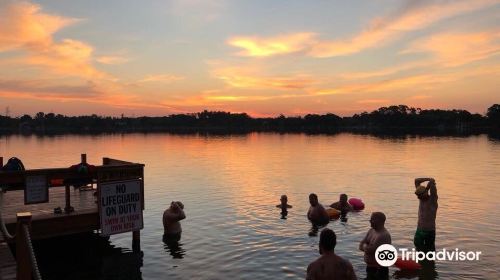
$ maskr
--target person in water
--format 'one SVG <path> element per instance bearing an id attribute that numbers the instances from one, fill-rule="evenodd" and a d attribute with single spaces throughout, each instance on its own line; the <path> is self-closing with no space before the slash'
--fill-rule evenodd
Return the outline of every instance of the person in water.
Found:
<path id="1" fill-rule="evenodd" d="M 348 212 L 353 210 L 353 206 L 348 203 L 348 196 L 345 194 L 341 194 L 338 201 L 331 204 L 330 207 L 338 210 L 342 212 L 341 213 L 345 215 Z"/>
<path id="2" fill-rule="evenodd" d="M 313 280 L 344 279 L 348 280 L 357 279 L 352 264 L 347 260 L 335 254 L 334 250 L 336 245 L 336 236 L 333 230 L 326 228 L 321 231 L 319 245 L 319 252 L 321 256 L 307 266 L 307 273 L 306 280 Z"/>
<path id="3" fill-rule="evenodd" d="M 286 195 L 282 195 L 280 199 L 281 203 L 277 205 L 276 206 L 276 207 L 281 209 L 281 211 L 282 219 L 286 219 L 286 217 L 288 213 L 288 209 L 293 207 L 292 206 L 288 204 L 288 199 Z"/>
<path id="4" fill-rule="evenodd" d="M 373 212 L 371 216 L 370 221 L 371 229 L 367 233 L 363 240 L 359 243 L 359 250 L 364 251 L 364 260 L 366 264 L 367 279 L 388 279 L 389 275 L 388 267 L 383 267 L 378 264 L 376 260 L 375 255 L 376 250 L 380 245 L 385 244 L 391 244 L 391 236 L 385 227 L 385 223 L 386 217 L 384 213 L 380 212 Z"/>
<path id="5" fill-rule="evenodd" d="M 307 214 L 308 219 L 314 224 L 317 225 L 325 225 L 330 221 L 329 216 L 324 207 L 319 203 L 317 195 L 313 193 L 312 192 L 309 196 L 310 207 Z"/>
<path id="6" fill-rule="evenodd" d="M 288 199 L 286 195 L 282 195 L 280 199 L 281 203 L 275 206 L 278 208 L 281 208 L 282 212 L 286 212 L 288 210 L 286 209 L 293 208 L 291 207 L 293 206 L 288 204 Z"/>
<path id="7" fill-rule="evenodd" d="M 164 235 L 164 239 L 173 240 L 180 240 L 182 230 L 181 226 L 180 221 L 186 218 L 185 214 L 183 210 L 185 206 L 179 201 L 172 201 L 170 207 L 164 211 L 163 216 Z"/>
<path id="8" fill-rule="evenodd" d="M 438 205 L 438 198 L 436 184 L 435 180 L 432 178 L 415 178 L 415 194 L 419 200 L 418 219 L 418 223 L 414 238 L 414 244 L 417 251 L 429 252 L 430 251 L 435 251 L 436 217 Z M 425 182 L 428 182 L 426 186 L 420 185 Z"/>

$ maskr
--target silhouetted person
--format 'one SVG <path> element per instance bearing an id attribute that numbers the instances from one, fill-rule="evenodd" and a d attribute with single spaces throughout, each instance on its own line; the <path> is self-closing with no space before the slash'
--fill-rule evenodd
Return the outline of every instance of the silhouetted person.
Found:
<path id="1" fill-rule="evenodd" d="M 389 272 L 388 267 L 383 267 L 378 264 L 375 258 L 375 252 L 378 247 L 383 244 L 391 244 L 391 236 L 384 226 L 386 218 L 385 214 L 381 212 L 373 212 L 371 216 L 370 221 L 371 228 L 366 235 L 364 239 L 360 242 L 359 246 L 359 250 L 364 251 L 364 260 L 366 264 L 367 279 L 388 279 Z"/>
<path id="2" fill-rule="evenodd" d="M 185 206 L 179 201 L 172 201 L 170 207 L 164 211 L 163 216 L 164 236 L 164 240 L 180 240 L 182 231 L 181 225 L 179 221 L 185 219 L 186 217 L 183 210 Z"/>
<path id="3" fill-rule="evenodd" d="M 335 202 L 330 205 L 331 208 L 334 208 L 342 212 L 340 213 L 345 215 L 348 212 L 353 210 L 353 208 L 348 202 L 348 196 L 345 194 L 341 194 L 339 198 L 339 201 Z"/>
<path id="4" fill-rule="evenodd" d="M 313 193 L 312 192 L 309 196 L 310 207 L 307 214 L 308 219 L 314 224 L 317 225 L 324 225 L 328 224 L 329 220 L 329 218 L 328 214 L 323 206 L 319 203 L 317 195 Z"/>
<path id="5" fill-rule="evenodd" d="M 319 245 L 319 251 L 321 256 L 308 265 L 306 280 L 330 280 L 332 279 L 347 280 L 357 279 L 351 263 L 347 260 L 335 254 L 334 250 L 336 245 L 336 234 L 330 229 L 325 228 L 321 231 Z"/>
<path id="6" fill-rule="evenodd" d="M 283 210 L 281 211 L 286 211 L 287 209 L 292 208 L 292 206 L 288 204 L 288 199 L 286 195 L 282 195 L 280 199 L 281 204 L 276 205 L 277 208 L 281 208 Z"/>
<path id="7" fill-rule="evenodd" d="M 418 223 L 414 238 L 414 244 L 417 251 L 429 252 L 430 251 L 435 251 L 436 217 L 438 205 L 438 198 L 436 184 L 434 178 L 415 178 L 415 185 L 416 188 L 415 193 L 419 200 Z M 424 182 L 428 182 L 426 186 L 419 185 Z"/>

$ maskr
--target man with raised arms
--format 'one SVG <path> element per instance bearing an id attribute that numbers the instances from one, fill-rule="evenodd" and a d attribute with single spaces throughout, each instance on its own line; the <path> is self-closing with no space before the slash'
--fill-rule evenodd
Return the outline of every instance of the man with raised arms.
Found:
<path id="1" fill-rule="evenodd" d="M 417 251 L 429 252 L 430 251 L 435 251 L 436 218 L 438 205 L 438 198 L 436 184 L 435 180 L 432 178 L 415 178 L 415 194 L 419 200 L 418 219 L 418 223 L 414 238 L 414 244 Z M 428 182 L 426 186 L 420 185 L 425 182 Z"/>
<path id="2" fill-rule="evenodd" d="M 164 237 L 165 240 L 180 240 L 182 230 L 181 226 L 180 221 L 186 218 L 185 214 L 183 210 L 185 206 L 179 201 L 172 201 L 170 207 L 164 211 L 163 215 Z"/>

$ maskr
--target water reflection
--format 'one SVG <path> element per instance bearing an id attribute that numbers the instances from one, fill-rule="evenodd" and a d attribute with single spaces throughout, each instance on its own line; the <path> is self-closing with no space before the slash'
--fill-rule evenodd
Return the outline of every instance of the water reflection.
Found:
<path id="1" fill-rule="evenodd" d="M 34 245 L 41 274 L 43 279 L 79 279 L 84 280 L 89 279 L 111 279 L 142 280 L 142 275 L 141 268 L 143 265 L 143 251 L 135 252 L 112 245 L 108 238 L 105 238 L 93 233 L 83 233 L 74 235 L 36 241 Z"/>
<path id="2" fill-rule="evenodd" d="M 280 214 L 281 215 L 281 219 L 287 219 L 288 211 L 287 210 L 283 210 Z"/>
<path id="3" fill-rule="evenodd" d="M 182 248 L 183 244 L 179 242 L 181 237 L 181 234 L 172 235 L 168 235 L 164 234 L 162 239 L 164 244 L 164 248 L 166 252 L 168 252 L 173 258 L 174 259 L 182 259 L 184 256 L 186 251 Z"/>

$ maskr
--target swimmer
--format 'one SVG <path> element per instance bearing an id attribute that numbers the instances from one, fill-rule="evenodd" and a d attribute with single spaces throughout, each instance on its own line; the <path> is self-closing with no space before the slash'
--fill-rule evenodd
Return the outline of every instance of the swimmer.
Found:
<path id="1" fill-rule="evenodd" d="M 335 202 L 330 205 L 331 208 L 334 208 L 340 211 L 344 214 L 348 212 L 353 210 L 353 208 L 348 202 L 348 196 L 345 194 L 341 194 L 339 198 L 339 201 Z"/>
<path id="2" fill-rule="evenodd" d="M 435 251 L 436 220 L 436 216 L 438 207 L 438 198 L 436 184 L 435 180 L 432 178 L 415 178 L 415 194 L 419 200 L 418 219 L 417 229 L 414 236 L 414 243 L 416 250 L 426 252 Z M 426 186 L 419 185 L 424 182 L 428 182 Z"/>
<path id="3" fill-rule="evenodd" d="M 312 192 L 309 196 L 310 207 L 307 214 L 308 219 L 314 224 L 319 225 L 327 225 L 330 219 L 328 214 L 323 206 L 319 203 L 317 195 L 313 193 Z"/>

